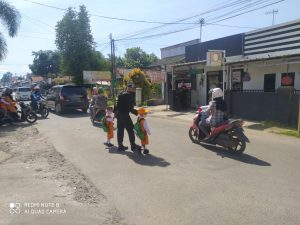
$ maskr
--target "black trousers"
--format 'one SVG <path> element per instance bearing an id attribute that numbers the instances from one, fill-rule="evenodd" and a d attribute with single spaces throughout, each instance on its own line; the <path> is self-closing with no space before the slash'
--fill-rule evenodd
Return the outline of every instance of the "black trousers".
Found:
<path id="1" fill-rule="evenodd" d="M 120 115 L 120 113 L 117 117 L 117 135 L 118 145 L 121 146 L 123 145 L 124 134 L 124 130 L 125 128 L 127 132 L 129 137 L 131 148 L 135 147 L 135 138 L 134 129 L 133 131 L 134 126 L 132 121 L 129 115 Z"/>

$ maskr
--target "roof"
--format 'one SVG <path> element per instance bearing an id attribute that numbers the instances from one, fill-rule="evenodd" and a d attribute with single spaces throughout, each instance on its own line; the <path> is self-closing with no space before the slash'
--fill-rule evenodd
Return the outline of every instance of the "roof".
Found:
<path id="1" fill-rule="evenodd" d="M 184 46 L 191 45 L 199 43 L 199 39 L 195 39 L 190 41 L 189 41 L 173 45 L 162 48 L 159 50 L 166 50 L 178 47 Z"/>
<path id="2" fill-rule="evenodd" d="M 261 60 L 278 58 L 285 57 L 296 56 L 300 55 L 300 49 L 297 49 L 293 50 L 288 50 L 280 52 L 268 53 L 252 55 L 247 56 L 231 57 L 226 57 L 226 62 L 227 64 L 240 62 L 255 61 Z"/>
<path id="3" fill-rule="evenodd" d="M 161 59 L 154 63 L 147 67 L 155 67 L 163 65 L 169 65 L 182 62 L 185 61 L 185 55 L 177 55 L 179 56 L 170 57 Z"/>
<path id="4" fill-rule="evenodd" d="M 40 76 L 31 76 L 32 83 L 33 82 L 38 82 L 43 81 L 46 79 L 44 77 Z"/>

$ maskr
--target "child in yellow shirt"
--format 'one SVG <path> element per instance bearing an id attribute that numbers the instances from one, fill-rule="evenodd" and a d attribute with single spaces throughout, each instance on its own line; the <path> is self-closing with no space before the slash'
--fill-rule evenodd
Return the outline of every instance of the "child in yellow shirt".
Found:
<path id="1" fill-rule="evenodd" d="M 149 151 L 146 147 L 146 145 L 149 145 L 149 140 L 148 135 L 152 135 L 151 134 L 146 118 L 149 111 L 149 110 L 144 108 L 140 108 L 138 111 L 138 122 L 140 125 L 142 133 L 143 131 L 144 137 L 141 141 L 142 149 L 144 154 L 148 154 L 149 152 Z"/>
<path id="2" fill-rule="evenodd" d="M 107 131 L 107 141 L 103 143 L 107 146 L 110 147 L 114 146 L 111 142 L 111 140 L 114 136 L 114 125 L 113 127 L 114 123 L 113 122 L 114 118 L 113 107 L 107 107 L 106 112 L 105 119 L 108 130 Z"/>

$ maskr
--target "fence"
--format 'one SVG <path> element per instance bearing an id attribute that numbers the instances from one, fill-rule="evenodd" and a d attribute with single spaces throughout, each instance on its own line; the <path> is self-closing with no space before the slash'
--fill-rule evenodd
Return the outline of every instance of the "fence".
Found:
<path id="1" fill-rule="evenodd" d="M 290 126 L 297 128 L 298 124 L 298 118 L 300 91 L 293 91 L 288 93 L 274 92 L 264 92 L 261 90 L 248 90 L 244 91 L 230 91 L 226 93 L 225 97 L 228 107 L 228 111 L 231 117 L 238 117 L 250 120 L 255 120 L 262 121 L 264 120 L 277 121 Z"/>

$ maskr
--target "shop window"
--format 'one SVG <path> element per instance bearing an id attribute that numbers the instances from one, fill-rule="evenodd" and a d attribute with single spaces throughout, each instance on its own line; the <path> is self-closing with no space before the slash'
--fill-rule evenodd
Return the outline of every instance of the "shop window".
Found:
<path id="1" fill-rule="evenodd" d="M 294 87 L 295 75 L 295 73 L 282 73 L 281 78 L 281 86 L 290 87 Z"/>

